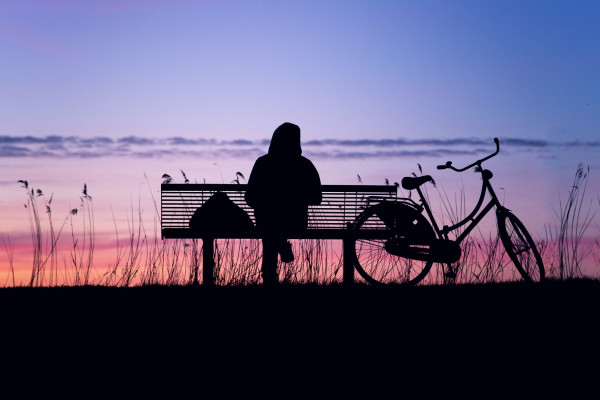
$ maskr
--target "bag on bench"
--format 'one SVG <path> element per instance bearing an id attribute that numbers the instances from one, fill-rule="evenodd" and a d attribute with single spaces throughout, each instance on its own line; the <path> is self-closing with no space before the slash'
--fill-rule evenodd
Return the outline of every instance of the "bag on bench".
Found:
<path id="1" fill-rule="evenodd" d="M 229 198 L 226 193 L 220 192 L 216 192 L 200 207 L 196 209 L 190 220 L 189 227 L 197 234 L 217 237 L 223 235 L 229 235 L 246 234 L 254 230 L 254 225 L 249 215 Z"/>

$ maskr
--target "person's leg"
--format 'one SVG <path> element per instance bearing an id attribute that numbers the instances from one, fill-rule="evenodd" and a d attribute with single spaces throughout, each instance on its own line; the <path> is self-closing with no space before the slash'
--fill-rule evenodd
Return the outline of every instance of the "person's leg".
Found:
<path id="1" fill-rule="evenodd" d="M 294 259 L 294 255 L 292 249 L 291 244 L 287 239 L 283 238 L 283 239 L 279 240 L 278 249 L 282 262 L 287 263 L 291 263 Z"/>
<path id="2" fill-rule="evenodd" d="M 279 244 L 278 240 L 271 237 L 266 237 L 262 239 L 263 249 L 262 272 L 263 284 L 268 285 L 278 284 L 277 264 L 278 256 L 278 250 Z"/>

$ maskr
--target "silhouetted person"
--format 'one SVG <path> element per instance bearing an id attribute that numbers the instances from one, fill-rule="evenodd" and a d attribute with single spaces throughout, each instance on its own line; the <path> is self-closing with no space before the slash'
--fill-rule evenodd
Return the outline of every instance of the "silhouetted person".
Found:
<path id="1" fill-rule="evenodd" d="M 257 159 L 251 172 L 245 197 L 247 204 L 255 210 L 256 225 L 261 235 L 263 246 L 262 276 L 264 284 L 278 283 L 277 266 L 278 252 L 283 262 L 291 262 L 294 258 L 288 239 L 296 233 L 306 229 L 308 220 L 308 206 L 320 204 L 322 197 L 320 177 L 312 162 L 301 155 L 300 129 L 297 125 L 286 122 L 278 127 L 273 134 L 268 153 Z"/>

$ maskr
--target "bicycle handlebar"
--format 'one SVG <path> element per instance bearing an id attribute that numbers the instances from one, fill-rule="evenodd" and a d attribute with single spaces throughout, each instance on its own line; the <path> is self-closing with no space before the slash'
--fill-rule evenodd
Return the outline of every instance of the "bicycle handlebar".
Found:
<path id="1" fill-rule="evenodd" d="M 446 164 L 437 166 L 437 169 L 451 169 L 455 171 L 460 172 L 467 170 L 474 166 L 480 166 L 481 163 L 493 157 L 499 153 L 499 142 L 498 138 L 493 139 L 496 145 L 496 151 L 492 154 L 488 155 L 488 156 L 473 163 L 463 168 L 459 169 L 452 166 L 452 162 L 450 161 L 446 162 Z"/>

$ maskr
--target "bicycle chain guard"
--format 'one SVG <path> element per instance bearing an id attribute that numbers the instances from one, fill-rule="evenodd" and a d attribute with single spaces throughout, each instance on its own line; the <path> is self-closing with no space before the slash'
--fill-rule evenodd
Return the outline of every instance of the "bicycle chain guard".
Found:
<path id="1" fill-rule="evenodd" d="M 385 243 L 385 248 L 388 253 L 401 257 L 411 259 L 423 261 L 430 261 L 438 263 L 453 263 L 459 260 L 462 252 L 460 247 L 455 241 L 442 239 L 436 239 L 425 242 L 420 242 L 409 237 L 389 238 Z"/>
<path id="2" fill-rule="evenodd" d="M 460 247 L 455 241 L 442 239 L 432 238 L 432 229 L 429 224 L 419 223 L 416 215 L 421 214 L 423 208 L 412 201 L 405 201 L 395 202 L 381 208 L 376 214 L 393 233 L 393 237 L 387 240 L 384 245 L 387 252 L 400 257 L 423 261 L 430 261 L 438 263 L 452 263 L 459 260 L 462 252 Z"/>

